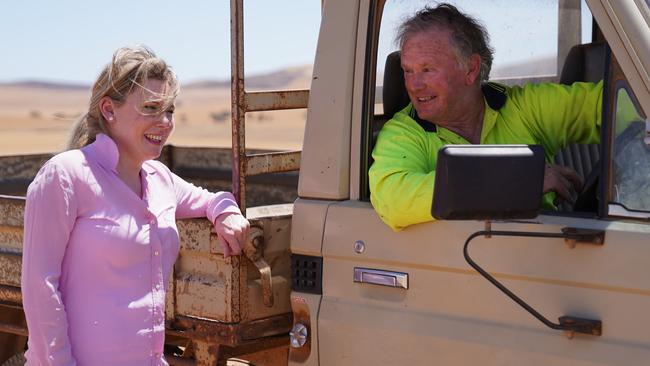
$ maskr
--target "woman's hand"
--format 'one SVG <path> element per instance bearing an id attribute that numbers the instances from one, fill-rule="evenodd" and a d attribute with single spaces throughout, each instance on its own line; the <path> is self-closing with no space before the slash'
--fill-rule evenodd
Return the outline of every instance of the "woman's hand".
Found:
<path id="1" fill-rule="evenodd" d="M 250 224 L 246 218 L 240 214 L 236 213 L 224 213 L 216 217 L 214 224 L 214 228 L 219 238 L 219 242 L 222 247 L 224 253 L 224 257 L 228 257 L 231 255 L 240 255 L 241 251 L 247 240 Z"/>

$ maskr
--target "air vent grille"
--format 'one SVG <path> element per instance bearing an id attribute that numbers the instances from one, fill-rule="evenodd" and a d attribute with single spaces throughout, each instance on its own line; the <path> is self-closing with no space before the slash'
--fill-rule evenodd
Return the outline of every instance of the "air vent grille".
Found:
<path id="1" fill-rule="evenodd" d="M 299 255 L 294 254 L 292 257 L 291 267 L 292 271 L 292 289 L 295 291 L 316 294 L 322 294 L 322 257 Z"/>

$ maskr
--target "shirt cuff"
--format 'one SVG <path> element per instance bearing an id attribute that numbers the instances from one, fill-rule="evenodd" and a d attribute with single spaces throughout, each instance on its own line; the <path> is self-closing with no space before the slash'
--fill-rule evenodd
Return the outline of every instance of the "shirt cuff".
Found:
<path id="1" fill-rule="evenodd" d="M 224 191 L 220 192 L 216 192 L 208 208 L 207 216 L 210 221 L 214 224 L 216 218 L 222 214 L 226 213 L 230 213 L 241 214 L 241 212 L 232 193 Z"/>

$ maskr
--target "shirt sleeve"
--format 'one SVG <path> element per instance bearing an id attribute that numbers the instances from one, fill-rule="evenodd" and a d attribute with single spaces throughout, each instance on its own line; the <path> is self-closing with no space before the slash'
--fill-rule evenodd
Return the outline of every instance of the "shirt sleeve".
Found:
<path id="1" fill-rule="evenodd" d="M 590 144 L 599 142 L 602 110 L 602 97 L 603 81 L 598 83 L 578 82 L 571 85 L 565 85 L 549 83 L 535 84 L 527 84 L 524 88 L 511 88 L 513 102 L 519 104 L 520 111 L 528 129 L 535 135 L 537 140 L 545 147 L 547 156 L 554 156 L 558 150 L 572 143 Z"/>
<path id="2" fill-rule="evenodd" d="M 77 213 L 72 184 L 63 168 L 49 161 L 40 171 L 28 189 L 24 220 L 24 236 L 21 281 L 23 304 L 29 332 L 29 348 L 27 356 L 30 362 L 41 365 L 75 365 L 68 333 L 68 320 L 59 285 L 63 262 L 70 234 L 75 224 Z"/>
<path id="3" fill-rule="evenodd" d="M 378 136 L 376 144 L 372 154 L 374 161 L 369 171 L 369 180 L 372 204 L 381 219 L 396 232 L 408 226 L 414 224 L 434 220 L 430 213 L 432 201 L 435 176 L 435 167 L 434 154 L 429 153 L 428 141 L 423 130 L 413 122 L 405 121 L 408 117 L 402 112 L 385 124 Z"/>
<path id="4" fill-rule="evenodd" d="M 207 217 L 213 224 L 218 216 L 225 213 L 232 213 L 241 214 L 240 210 L 232 193 L 224 191 L 213 193 L 205 189 L 196 186 L 184 180 L 175 174 L 171 173 L 177 201 L 176 219 Z"/>

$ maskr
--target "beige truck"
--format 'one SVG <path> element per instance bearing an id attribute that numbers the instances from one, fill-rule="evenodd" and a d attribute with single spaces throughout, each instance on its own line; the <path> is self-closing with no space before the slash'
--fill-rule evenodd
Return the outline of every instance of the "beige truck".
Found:
<path id="1" fill-rule="evenodd" d="M 233 73 L 233 189 L 244 206 L 254 174 L 299 169 L 298 197 L 292 205 L 254 207 L 246 211 L 256 228 L 245 256 L 224 259 L 206 221 L 198 220 L 181 221 L 182 246 L 167 298 L 168 361 L 177 365 L 223 365 L 229 357 L 241 357 L 257 365 L 644 365 L 650 363 L 650 314 L 650 179 L 650 44 L 650 2 L 642 0 L 562 0 L 549 4 L 532 2 L 526 6 L 510 1 L 470 1 L 458 5 L 482 19 L 495 17 L 494 25 L 486 20 L 497 53 L 530 47 L 549 40 L 556 51 L 550 71 L 495 76 L 497 82 L 508 84 L 547 81 L 566 83 L 604 80 L 601 145 L 567 147 L 555 160 L 576 169 L 585 179 L 585 189 L 577 194 L 576 204 L 559 209 L 516 215 L 488 206 L 489 216 L 472 215 L 472 202 L 465 202 L 465 220 L 438 220 L 393 232 L 378 218 L 369 201 L 368 170 L 375 135 L 387 119 L 407 102 L 400 79 L 399 55 L 389 51 L 395 21 L 425 2 L 354 0 L 325 0 L 310 91 L 247 92 L 243 77 L 242 1 L 231 1 Z M 19 281 L 23 199 L 4 196 L 0 201 L 0 324 L 3 360 L 23 350 L 27 333 L 21 311 Z M 284 152 L 267 155 L 246 155 L 244 128 L 247 111 L 306 107 L 308 111 L 302 153 Z M 204 172 L 211 163 L 207 149 L 198 159 L 192 149 L 178 149 L 168 162 L 174 171 L 197 163 Z M 461 170 L 459 174 L 489 186 L 504 177 L 477 177 Z M 525 165 L 518 171 L 504 172 L 505 177 L 534 176 Z M 437 187 L 436 194 L 458 195 L 459 186 Z M 540 58 L 526 62 L 540 66 Z"/>

